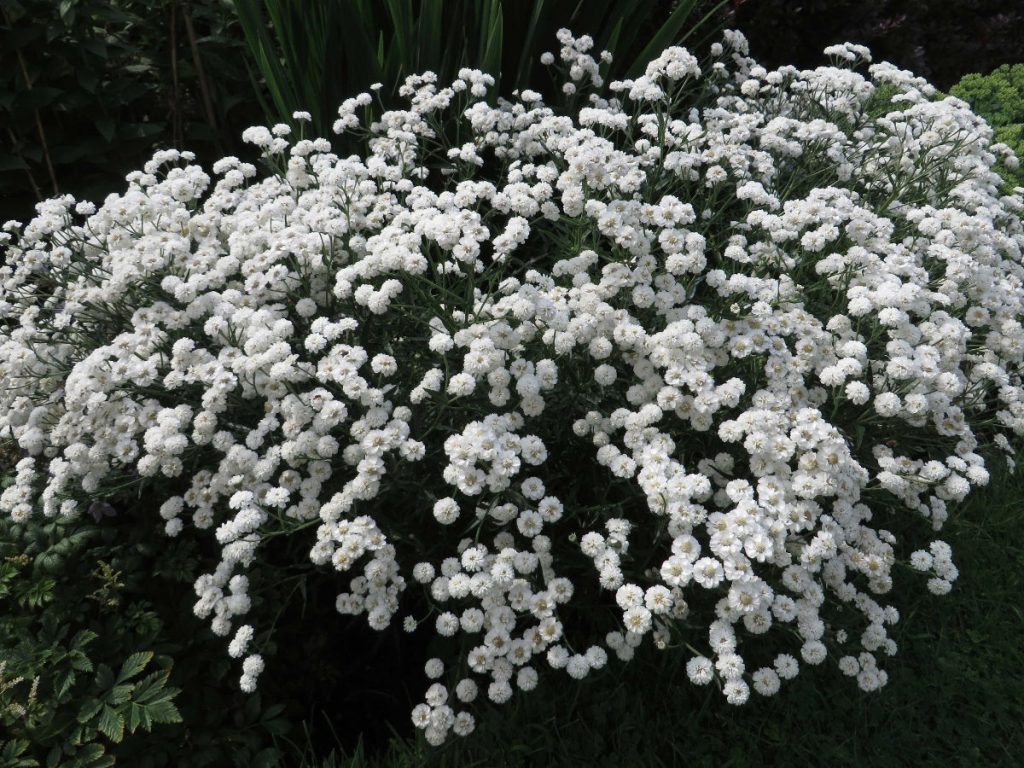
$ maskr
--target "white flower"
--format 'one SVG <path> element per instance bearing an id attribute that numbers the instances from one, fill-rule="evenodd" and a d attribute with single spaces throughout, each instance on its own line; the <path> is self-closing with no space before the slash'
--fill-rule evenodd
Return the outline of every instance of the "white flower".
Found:
<path id="1" fill-rule="evenodd" d="M 252 625 L 243 625 L 237 629 L 234 637 L 229 645 L 228 654 L 234 658 L 238 658 L 242 656 L 253 637 L 254 631 Z"/>
<path id="2" fill-rule="evenodd" d="M 425 673 L 428 678 L 435 679 L 439 678 L 444 673 L 444 665 L 440 658 L 431 658 L 426 662 L 425 669 Z"/>
<path id="3" fill-rule="evenodd" d="M 650 630 L 651 626 L 651 611 L 644 607 L 640 606 L 634 606 L 627 609 L 623 615 L 623 623 L 627 630 L 636 634 L 644 634 Z"/>
<path id="4" fill-rule="evenodd" d="M 517 672 L 516 679 L 516 685 L 520 690 L 528 692 L 534 690 L 537 685 L 539 677 L 537 671 L 531 667 L 523 667 Z"/>
<path id="5" fill-rule="evenodd" d="M 435 502 L 433 509 L 433 513 L 436 520 L 443 525 L 449 525 L 453 523 L 458 519 L 460 512 L 458 503 L 453 499 L 449 497 L 445 497 Z"/>
<path id="6" fill-rule="evenodd" d="M 686 668 L 687 674 L 691 682 L 697 685 L 705 685 L 711 682 L 714 677 L 714 665 L 710 660 L 704 657 L 699 656 L 690 659 L 687 663 Z"/>
<path id="7" fill-rule="evenodd" d="M 778 692 L 781 684 L 780 677 L 776 671 L 771 668 L 765 667 L 757 670 L 753 673 L 752 678 L 754 690 L 759 694 L 763 696 L 772 696 Z"/>
<path id="8" fill-rule="evenodd" d="M 594 370 L 594 378 L 596 382 L 602 386 L 610 386 L 616 379 L 617 373 L 614 367 L 603 363 Z"/>
<path id="9" fill-rule="evenodd" d="M 590 670 L 590 664 L 586 656 L 579 654 L 575 654 L 567 661 L 566 670 L 570 677 L 578 680 L 586 677 Z"/>

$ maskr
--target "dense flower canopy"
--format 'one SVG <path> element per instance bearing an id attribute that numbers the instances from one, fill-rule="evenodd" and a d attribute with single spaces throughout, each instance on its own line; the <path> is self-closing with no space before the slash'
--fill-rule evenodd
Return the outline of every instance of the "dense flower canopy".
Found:
<path id="1" fill-rule="evenodd" d="M 412 718 L 433 744 L 474 729 L 468 705 L 481 689 L 498 704 L 557 669 L 578 680 L 648 643 L 685 654 L 692 683 L 718 682 L 731 703 L 778 692 L 781 682 L 830 657 L 867 692 L 884 685 L 897 609 L 883 602 L 901 565 L 925 573 L 932 593 L 946 593 L 957 575 L 949 545 L 926 535 L 941 528 L 950 506 L 989 478 L 981 449 L 1024 433 L 1021 191 L 1006 197 L 994 168 L 1016 160 L 966 104 L 887 64 L 874 64 L 859 45 L 830 48 L 835 66 L 767 71 L 749 58 L 743 36 L 728 32 L 705 68 L 685 49 L 669 48 L 635 81 L 604 83 L 588 38 L 561 33 L 561 54 L 544 58 L 567 75 L 559 109 L 527 90 L 512 101 L 488 102 L 489 75 L 470 69 L 444 87 L 430 73 L 407 79 L 408 109 L 371 116 L 371 93 L 343 103 L 335 130 L 365 139 L 365 153 L 340 158 L 326 139 L 293 139 L 288 125 L 246 131 L 274 172 L 228 157 L 214 164 L 215 183 L 185 152 L 162 151 L 99 208 L 64 197 L 40 205 L 36 220 L 5 227 L 6 266 L 0 269 L 0 428 L 27 452 L 0 508 L 16 518 L 78 514 L 98 496 L 137 483 L 160 497 L 155 523 L 169 536 L 213 536 L 222 548 L 221 565 L 197 581 L 195 610 L 242 660 L 242 688 L 252 691 L 265 664 L 247 576 L 271 536 L 300 537 L 313 564 L 351 576 L 335 607 L 375 626 L 430 624 L 452 652 L 425 665 L 431 684 Z"/>

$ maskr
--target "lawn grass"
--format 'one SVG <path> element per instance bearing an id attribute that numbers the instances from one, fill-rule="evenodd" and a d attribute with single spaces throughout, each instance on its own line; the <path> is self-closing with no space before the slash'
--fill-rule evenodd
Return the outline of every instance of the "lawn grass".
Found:
<path id="1" fill-rule="evenodd" d="M 686 766 L 690 768 L 749 768 L 753 766 L 1017 766 L 1024 762 L 1024 475 L 997 471 L 990 484 L 953 511 L 942 535 L 952 546 L 961 575 L 950 595 L 936 598 L 925 591 L 923 581 L 908 584 L 893 598 L 903 615 L 894 633 L 901 651 L 885 664 L 891 679 L 882 691 L 866 695 L 833 667 L 807 670 L 770 700 L 755 698 L 742 708 L 730 707 L 716 690 L 699 690 L 682 681 L 676 660 L 610 665 L 610 672 L 580 687 L 549 680 L 529 696 L 517 696 L 512 704 L 483 713 L 476 734 L 438 749 L 407 738 L 394 738 L 385 754 L 336 754 L 312 768 L 382 768 L 504 766 Z"/>

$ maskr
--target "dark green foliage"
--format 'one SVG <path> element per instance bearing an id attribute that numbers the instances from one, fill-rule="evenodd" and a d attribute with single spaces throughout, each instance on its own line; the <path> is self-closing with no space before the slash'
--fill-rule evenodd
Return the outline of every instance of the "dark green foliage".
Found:
<path id="1" fill-rule="evenodd" d="M 235 137 L 256 115 L 248 95 L 250 85 L 233 16 L 226 0 L 152 2 L 137 0 L 0 0 L 0 220 L 30 218 L 33 202 L 61 193 L 98 200 L 123 186 L 123 175 L 142 164 L 156 147 L 176 146 L 215 159 L 235 147 Z"/>
<path id="2" fill-rule="evenodd" d="M 237 687 L 238 666 L 225 654 L 225 641 L 214 637 L 192 613 L 192 581 L 209 563 L 192 543 L 165 539 L 145 512 L 147 505 L 138 498 L 116 498 L 97 521 L 87 514 L 76 520 L 48 520 L 39 515 L 20 525 L 0 517 L 0 768 L 131 766 L 137 768 L 279 765 L 281 753 L 273 741 L 299 728 L 283 715 L 284 706 L 264 698 L 242 694 Z M 0 478 L 7 476 L 17 456 L 8 449 L 0 452 Z"/>
<path id="3" fill-rule="evenodd" d="M 146 603 L 125 600 L 123 575 L 108 561 L 97 558 L 107 552 L 99 526 L 47 521 L 17 525 L 7 520 L 0 521 L 0 723 L 6 731 L 2 754 L 11 760 L 0 765 L 114 766 L 117 745 L 139 730 L 150 731 L 157 725 L 182 722 L 174 700 L 179 691 L 167 683 L 173 660 L 151 650 L 162 624 Z"/>
<path id="4" fill-rule="evenodd" d="M 1002 65 L 988 75 L 968 74 L 950 90 L 950 94 L 969 102 L 976 113 L 984 117 L 995 130 L 995 140 L 1009 145 L 1020 157 L 1024 158 L 1024 64 Z M 1024 185 L 1024 172 L 1019 168 L 1015 171 L 1003 169 L 1004 175 L 1011 185 Z"/>

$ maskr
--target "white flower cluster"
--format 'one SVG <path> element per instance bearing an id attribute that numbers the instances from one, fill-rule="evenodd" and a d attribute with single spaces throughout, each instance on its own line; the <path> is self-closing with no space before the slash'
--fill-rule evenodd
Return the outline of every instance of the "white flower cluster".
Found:
<path id="1" fill-rule="evenodd" d="M 350 575 L 336 607 L 383 630 L 397 617 L 412 631 L 427 617 L 464 663 L 462 677 L 432 684 L 412 717 L 432 744 L 474 728 L 467 705 L 483 690 L 494 703 L 535 688 L 545 668 L 580 679 L 644 645 L 692 650 L 685 669 L 694 684 L 719 683 L 729 703 L 774 693 L 800 669 L 831 657 L 867 691 L 886 683 L 877 660 L 897 650 L 888 630 L 900 614 L 881 601 L 902 566 L 931 574 L 930 591 L 945 593 L 958 573 L 942 541 L 912 553 L 892 530 L 940 529 L 952 503 L 988 480 L 981 440 L 1011 452 L 1006 435 L 1024 435 L 1024 270 L 1021 196 L 1001 196 L 990 129 L 958 99 L 935 100 L 928 84 L 887 64 L 871 65 L 869 78 L 845 68 L 765 70 L 749 58 L 743 36 L 729 32 L 704 71 L 689 51 L 670 47 L 635 81 L 603 83 L 588 40 L 562 32 L 560 58 L 571 93 L 591 89 L 584 107 L 563 115 L 532 91 L 488 105 L 491 77 L 467 68 L 446 88 L 431 73 L 410 78 L 401 91 L 411 104 L 364 126 L 365 93 L 342 104 L 336 130 L 365 134 L 367 153 L 341 158 L 325 139 L 290 141 L 287 126 L 245 132 L 277 172 L 261 180 L 253 166 L 230 157 L 214 164 L 215 183 L 184 153 L 161 151 L 98 209 L 67 197 L 45 202 L 29 225 L 7 224 L 0 280 L 0 429 L 27 453 L 0 507 L 13 517 L 75 515 L 97 490 L 135 481 L 162 495 L 158 516 L 168 536 L 213 534 L 223 551 L 220 566 L 196 582 L 196 610 L 243 660 L 242 688 L 252 690 L 262 669 L 258 620 L 235 627 L 250 611 L 249 578 L 266 537 L 312 531 L 310 562 Z M 836 46 L 827 52 L 850 65 L 871 61 L 859 46 Z M 437 681 L 446 666 L 432 658 L 426 676 Z"/>

